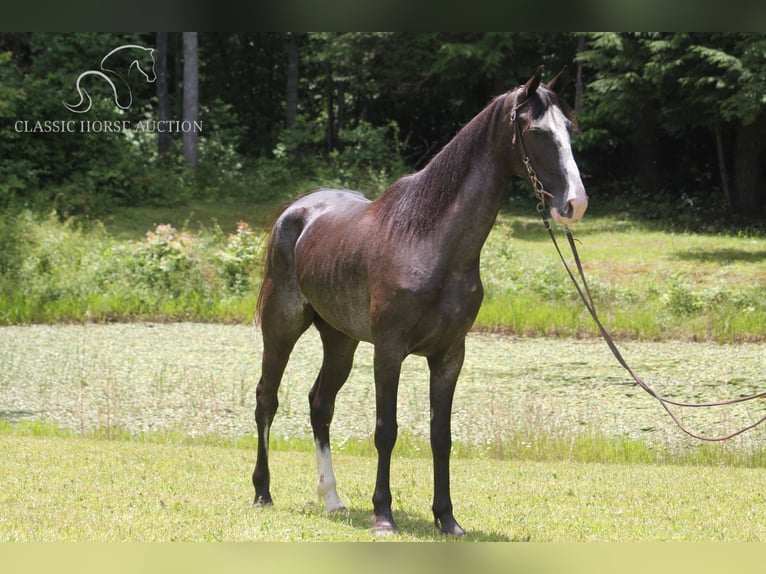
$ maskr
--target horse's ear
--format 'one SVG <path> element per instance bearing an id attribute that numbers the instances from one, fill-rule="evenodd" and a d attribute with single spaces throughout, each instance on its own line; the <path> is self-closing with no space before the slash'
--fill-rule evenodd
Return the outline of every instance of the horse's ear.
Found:
<path id="1" fill-rule="evenodd" d="M 554 78 L 549 81 L 546 85 L 549 89 L 558 94 L 560 94 L 562 90 L 568 79 L 568 69 L 566 64 L 562 69 Z"/>
<path id="2" fill-rule="evenodd" d="M 524 87 L 524 91 L 527 97 L 529 97 L 534 94 L 540 83 L 542 74 L 544 67 L 543 65 L 540 65 L 530 79 L 525 83 Z"/>

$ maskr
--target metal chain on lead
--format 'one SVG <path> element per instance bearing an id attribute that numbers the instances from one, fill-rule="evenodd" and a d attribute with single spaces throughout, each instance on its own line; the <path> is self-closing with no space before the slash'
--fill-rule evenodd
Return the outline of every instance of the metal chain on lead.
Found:
<path id="1" fill-rule="evenodd" d="M 552 198 L 554 196 L 545 190 L 542 183 L 537 176 L 535 171 L 531 164 L 529 157 L 525 155 L 523 162 L 528 174 L 535 196 L 538 200 L 537 208 L 536 208 L 539 213 L 544 213 L 546 197 Z"/>

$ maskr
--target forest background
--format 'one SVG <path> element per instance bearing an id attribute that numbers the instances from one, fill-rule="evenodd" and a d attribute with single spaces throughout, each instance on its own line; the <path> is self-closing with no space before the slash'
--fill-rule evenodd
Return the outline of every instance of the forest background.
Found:
<path id="1" fill-rule="evenodd" d="M 348 186 L 376 196 L 396 175 L 420 168 L 494 96 L 524 81 L 542 63 L 551 77 L 566 65 L 573 79 L 566 97 L 578 113 L 580 128 L 573 145 L 590 194 L 602 205 L 617 200 L 621 209 L 632 209 L 645 218 L 675 220 L 692 227 L 735 222 L 759 223 L 766 201 L 766 185 L 763 178 L 766 130 L 766 35 L 746 33 L 511 33 L 212 33 L 92 34 L 3 33 L 0 37 L 0 209 L 56 210 L 63 216 L 100 217 L 121 206 L 180 204 L 191 199 L 218 200 L 229 197 L 265 204 L 294 194 L 296 189 L 321 183 Z M 75 78 L 93 67 L 111 50 L 126 43 L 155 48 L 157 82 L 142 82 L 134 67 L 130 72 L 133 105 L 125 111 L 115 106 L 105 81 L 88 86 L 94 106 L 89 115 L 103 121 L 184 118 L 184 94 L 196 100 L 200 125 L 195 158 L 184 157 L 181 135 L 127 130 L 117 133 L 23 133 L 14 128 L 18 122 L 81 120 L 61 104 L 76 99 Z"/>

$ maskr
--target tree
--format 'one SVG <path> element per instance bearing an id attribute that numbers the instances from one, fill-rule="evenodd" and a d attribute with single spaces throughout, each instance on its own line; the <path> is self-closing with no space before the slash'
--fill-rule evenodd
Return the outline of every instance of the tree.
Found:
<path id="1" fill-rule="evenodd" d="M 576 70 L 575 89 L 574 111 L 577 113 L 581 112 L 583 108 L 584 96 L 583 69 L 583 65 L 581 59 L 577 58 Z M 586 39 L 585 35 L 579 35 L 577 42 L 577 51 L 578 55 L 586 50 Z"/>
<path id="2" fill-rule="evenodd" d="M 624 183 L 632 173 L 642 189 L 661 201 L 678 201 L 681 195 L 701 197 L 714 188 L 722 191 L 730 211 L 756 216 L 764 210 L 766 191 L 762 182 L 764 151 L 766 73 L 762 65 L 766 57 L 766 38 L 765 34 L 729 33 L 606 33 L 589 35 L 588 49 L 577 55 L 592 79 L 587 85 L 586 106 L 582 124 L 586 127 L 580 142 L 589 156 L 599 151 L 610 151 L 628 161 L 601 162 L 601 169 L 610 164 L 619 166 L 611 178 Z M 599 148 L 606 142 L 610 149 Z"/>
<path id="3" fill-rule="evenodd" d="M 289 173 L 324 178 L 323 168 L 356 177 L 344 161 L 380 173 L 381 186 L 388 176 L 385 168 L 403 159 L 409 169 L 420 169 L 487 101 L 529 76 L 541 62 L 550 76 L 574 61 L 573 76 L 564 98 L 577 107 L 580 132 L 573 140 L 578 162 L 594 196 L 640 197 L 658 218 L 668 213 L 692 212 L 679 208 L 706 203 L 719 211 L 724 199 L 732 212 L 760 214 L 766 203 L 764 163 L 766 159 L 766 35 L 738 33 L 495 33 L 447 32 L 425 33 L 159 33 L 143 34 L 70 34 L 0 33 L 0 117 L 11 127 L 20 119 L 69 119 L 61 101 L 75 99 L 74 82 L 83 71 L 97 68 L 103 56 L 122 44 L 156 45 L 157 83 L 143 82 L 134 66 L 129 73 L 134 105 L 123 111 L 114 106 L 106 81 L 92 83 L 94 107 L 88 119 L 136 124 L 149 116 L 196 121 L 203 114 L 206 132 L 183 134 L 185 163 L 218 166 L 224 157 L 234 173 L 289 149 Z M 170 134 L 129 131 L 124 138 L 94 132 L 24 134 L 8 128 L 0 139 L 0 203 L 12 203 L 38 193 L 38 205 L 68 206 L 70 213 L 92 212 L 162 197 L 164 170 L 155 170 L 153 147 L 167 157 Z M 220 169 L 198 171 L 211 177 L 200 186 L 215 191 Z"/>
<path id="4" fill-rule="evenodd" d="M 183 53 L 184 57 L 183 68 L 183 122 L 190 122 L 192 126 L 198 121 L 199 113 L 199 91 L 198 38 L 196 32 L 183 32 Z M 188 129 L 183 132 L 183 153 L 185 162 L 192 167 L 196 167 L 198 160 L 198 135 L 196 129 Z"/>
<path id="5" fill-rule="evenodd" d="M 643 190 L 655 195 L 661 191 L 660 151 L 658 111 L 663 109 L 655 83 L 647 77 L 646 68 L 650 52 L 646 45 L 646 33 L 594 33 L 589 35 L 587 49 L 578 51 L 576 60 L 587 68 L 591 78 L 585 91 L 582 116 L 583 136 L 577 145 L 603 157 L 598 166 L 603 176 L 606 165 L 617 166 L 620 184 L 629 178 L 636 179 Z M 608 162 L 603 161 L 605 156 L 612 156 Z M 606 177 L 612 180 L 617 178 L 611 174 Z"/>
<path id="6" fill-rule="evenodd" d="M 96 33 L 53 34 L 49 33 L 0 33 L 0 116 L 4 121 L 0 143 L 0 208 L 10 205 L 33 205 L 47 210 L 54 209 L 63 214 L 101 214 L 116 204 L 133 204 L 146 198 L 150 185 L 140 141 L 121 137 L 111 137 L 94 129 L 81 128 L 80 121 L 86 126 L 107 125 L 111 122 L 139 122 L 149 110 L 155 85 L 143 80 L 140 73 L 121 62 L 120 73 L 129 80 L 133 105 L 125 111 L 114 105 L 113 94 L 107 82 L 92 82 L 88 89 L 93 102 L 91 111 L 83 116 L 67 110 L 63 102 L 77 102 L 76 80 L 84 71 L 98 69 L 103 58 L 117 47 L 128 44 L 151 45 L 155 35 Z M 20 133 L 14 127 L 17 121 L 29 121 L 31 127 L 36 123 L 70 122 L 71 132 L 64 134 L 46 130 L 36 133 Z"/>
<path id="7" fill-rule="evenodd" d="M 710 77 L 716 80 L 716 88 L 711 96 L 718 101 L 721 118 L 734 124 L 735 134 L 733 172 L 733 182 L 730 193 L 730 206 L 734 211 L 755 215 L 762 213 L 766 202 L 766 190 L 762 181 L 763 175 L 762 161 L 764 152 L 763 135 L 766 130 L 766 115 L 763 110 L 766 99 L 766 75 L 763 64 L 766 59 L 766 34 L 732 34 L 716 47 L 694 45 L 689 50 L 713 69 Z"/>
<path id="8" fill-rule="evenodd" d="M 170 109 L 170 103 L 168 91 L 168 70 L 167 65 L 168 43 L 168 32 L 157 32 L 156 39 L 156 70 L 157 78 L 156 83 L 158 103 L 158 114 L 160 123 L 171 119 Z M 164 156 L 168 151 L 171 143 L 169 131 L 160 131 L 158 134 L 158 152 L 160 156 Z"/>
<path id="9" fill-rule="evenodd" d="M 766 58 L 766 35 L 741 33 L 733 34 L 677 34 L 656 39 L 652 44 L 654 65 L 659 81 L 677 88 L 670 103 L 665 104 L 667 123 L 671 130 L 686 134 L 691 126 L 705 127 L 714 139 L 721 187 L 731 211 L 757 215 L 763 211 L 766 200 L 766 191 L 762 182 L 763 170 L 761 166 L 764 153 L 763 136 L 766 126 L 764 107 L 766 100 L 766 73 L 763 69 L 763 63 Z"/>
<path id="10" fill-rule="evenodd" d="M 285 127 L 293 130 L 296 126 L 298 106 L 299 66 L 299 48 L 297 35 L 294 33 L 288 33 L 287 56 L 287 75 L 286 96 L 285 119 Z"/>

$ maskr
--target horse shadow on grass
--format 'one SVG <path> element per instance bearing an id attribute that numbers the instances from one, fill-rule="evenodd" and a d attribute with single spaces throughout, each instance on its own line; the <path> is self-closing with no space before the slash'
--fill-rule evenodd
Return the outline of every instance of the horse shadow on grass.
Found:
<path id="1" fill-rule="evenodd" d="M 421 516 L 400 509 L 394 512 L 399 534 L 406 534 L 425 539 L 431 538 L 435 541 L 456 540 L 464 540 L 468 542 L 487 542 L 491 541 L 504 542 L 513 542 L 530 541 L 525 537 L 510 537 L 506 534 L 495 531 L 485 531 L 466 528 L 466 535 L 459 539 L 452 539 L 442 534 L 435 525 L 433 520 L 426 520 Z M 303 507 L 302 514 L 317 516 L 321 514 L 324 518 L 335 523 L 349 526 L 361 531 L 369 531 L 373 524 L 373 516 L 369 508 L 363 509 L 351 507 L 345 511 L 333 512 L 326 512 L 320 505 L 312 503 Z"/>

